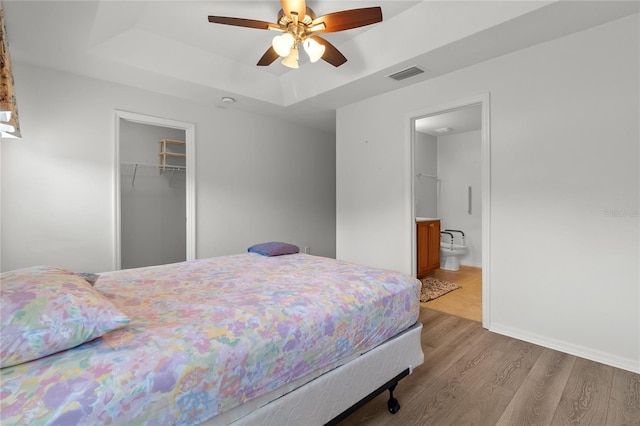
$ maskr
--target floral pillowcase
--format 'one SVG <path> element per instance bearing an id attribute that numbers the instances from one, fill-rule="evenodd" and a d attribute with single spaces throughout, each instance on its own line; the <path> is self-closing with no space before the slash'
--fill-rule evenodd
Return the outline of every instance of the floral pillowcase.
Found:
<path id="1" fill-rule="evenodd" d="M 129 318 L 92 286 L 82 275 L 59 268 L 47 266 L 39 266 L 2 273 L 0 282 L 0 368 L 8 367 L 36 359 L 77 346 L 97 338 L 110 331 L 124 326 L 129 323 Z M 88 278 L 97 278 L 91 273 Z"/>

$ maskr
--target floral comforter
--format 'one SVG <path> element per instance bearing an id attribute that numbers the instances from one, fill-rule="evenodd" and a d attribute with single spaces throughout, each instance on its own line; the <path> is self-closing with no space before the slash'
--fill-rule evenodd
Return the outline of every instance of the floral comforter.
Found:
<path id="1" fill-rule="evenodd" d="M 103 273 L 94 286 L 132 320 L 129 325 L 81 346 L 34 361 L 1 370 L 1 424 L 196 424 L 349 355 L 366 351 L 415 323 L 418 317 L 420 282 L 403 274 L 304 254 L 269 257 L 248 253 L 153 267 Z"/>

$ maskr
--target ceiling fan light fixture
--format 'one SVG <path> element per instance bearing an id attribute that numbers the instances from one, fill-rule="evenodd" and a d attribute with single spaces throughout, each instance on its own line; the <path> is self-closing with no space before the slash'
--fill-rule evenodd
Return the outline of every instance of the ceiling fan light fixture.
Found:
<path id="1" fill-rule="evenodd" d="M 281 63 L 286 66 L 290 68 L 296 69 L 299 68 L 298 61 L 299 57 L 298 54 L 298 50 L 296 45 L 294 45 L 291 49 L 289 54 L 283 59 Z"/>
<path id="2" fill-rule="evenodd" d="M 208 22 L 216 24 L 220 24 L 265 30 L 281 31 L 283 34 L 272 39 L 271 45 L 257 62 L 256 66 L 268 66 L 280 57 L 284 58 L 281 63 L 291 68 L 298 68 L 299 51 L 299 45 L 303 45 L 313 63 L 321 59 L 337 68 L 348 60 L 333 44 L 323 38 L 314 34 L 318 32 L 338 32 L 371 25 L 383 21 L 382 8 L 378 6 L 351 9 L 330 13 L 317 17 L 314 11 L 306 5 L 306 0 L 280 0 L 282 8 L 278 13 L 276 23 L 252 19 L 209 15 Z"/>
<path id="3" fill-rule="evenodd" d="M 321 44 L 310 38 L 308 38 L 304 41 L 303 46 L 311 61 L 313 63 L 321 59 L 324 54 L 326 49 L 324 45 Z"/>
<path id="4" fill-rule="evenodd" d="M 290 53 L 295 42 L 294 37 L 289 33 L 285 33 L 274 37 L 272 41 L 272 46 L 278 55 L 282 57 L 287 57 Z"/>

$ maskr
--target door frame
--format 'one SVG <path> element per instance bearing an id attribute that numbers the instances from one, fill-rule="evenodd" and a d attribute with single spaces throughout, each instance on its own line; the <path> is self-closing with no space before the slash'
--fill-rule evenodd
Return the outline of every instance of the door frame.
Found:
<path id="1" fill-rule="evenodd" d="M 185 161 L 186 169 L 185 175 L 186 205 L 186 260 L 196 260 L 196 184 L 195 179 L 196 175 L 195 164 L 195 124 L 176 120 L 119 110 L 114 110 L 115 126 L 114 180 L 114 204 L 115 208 L 114 221 L 114 270 L 121 270 L 121 224 L 120 153 L 120 121 L 124 120 L 136 123 L 171 128 L 185 131 L 185 149 L 186 157 Z"/>
<path id="2" fill-rule="evenodd" d="M 415 121 L 426 117 L 437 115 L 455 110 L 477 105 L 481 105 L 481 121 L 482 125 L 481 136 L 481 144 L 482 218 L 482 324 L 484 328 L 490 329 L 491 321 L 490 315 L 491 311 L 491 242 L 490 238 L 491 212 L 491 170 L 490 107 L 490 93 L 480 95 L 425 108 L 414 112 L 407 116 L 410 148 L 410 158 L 411 216 L 410 221 L 412 225 L 411 234 L 411 242 L 412 270 L 415 276 L 417 269 L 417 258 L 415 212 L 415 183 L 416 179 L 415 160 Z"/>

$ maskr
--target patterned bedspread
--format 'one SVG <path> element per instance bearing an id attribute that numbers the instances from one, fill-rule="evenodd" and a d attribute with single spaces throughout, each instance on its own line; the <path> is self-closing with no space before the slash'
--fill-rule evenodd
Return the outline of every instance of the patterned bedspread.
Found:
<path id="1" fill-rule="evenodd" d="M 196 424 L 351 354 L 364 352 L 414 324 L 418 318 L 420 282 L 399 273 L 303 254 L 269 257 L 249 253 L 160 266 L 103 273 L 95 286 L 132 320 L 127 327 L 75 348 L 34 361 L 1 370 L 1 424 Z"/>

